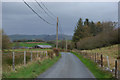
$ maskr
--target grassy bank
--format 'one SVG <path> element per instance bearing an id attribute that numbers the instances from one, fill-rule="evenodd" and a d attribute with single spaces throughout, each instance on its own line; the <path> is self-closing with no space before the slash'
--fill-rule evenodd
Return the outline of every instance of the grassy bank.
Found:
<path id="1" fill-rule="evenodd" d="M 47 59 L 41 62 L 37 60 L 37 61 L 34 62 L 27 65 L 26 66 L 25 68 L 24 66 L 16 70 L 15 72 L 3 73 L 3 78 L 34 78 L 41 74 L 42 73 L 50 67 L 59 60 L 60 56 L 59 57 L 55 57 L 52 59 Z"/>
<path id="2" fill-rule="evenodd" d="M 104 47 L 96 49 L 90 50 L 83 50 L 83 52 L 94 53 L 100 53 L 104 55 L 111 56 L 109 57 L 117 58 L 118 56 L 118 46 L 119 44 L 115 45 L 109 46 L 108 47 Z"/>
<path id="3" fill-rule="evenodd" d="M 74 52 L 71 52 L 78 57 L 85 65 L 93 74 L 97 79 L 98 77 L 98 80 L 101 80 L 101 78 L 112 78 L 112 74 L 108 72 L 104 71 L 97 66 L 97 64 L 96 64 L 92 61 L 89 59 L 85 58 L 82 56 Z"/>
<path id="4" fill-rule="evenodd" d="M 106 55 L 107 57 L 108 55 L 109 63 L 110 66 L 109 67 L 111 70 L 114 69 L 115 65 L 115 60 L 117 59 L 118 55 L 118 45 L 120 44 L 115 44 L 117 45 L 113 45 L 106 47 L 99 48 L 91 50 L 84 50 L 80 51 L 83 52 L 84 54 L 84 52 L 89 54 L 90 53 L 91 55 L 91 52 L 94 56 L 96 52 L 97 54 L 98 52 L 98 57 L 99 55 L 98 59 L 99 61 L 100 57 L 101 53 L 103 56 L 103 65 L 106 67 L 108 67 L 108 63 Z M 118 68 L 119 69 L 120 71 L 120 68 Z M 119 65 L 119 62 L 118 63 Z"/>

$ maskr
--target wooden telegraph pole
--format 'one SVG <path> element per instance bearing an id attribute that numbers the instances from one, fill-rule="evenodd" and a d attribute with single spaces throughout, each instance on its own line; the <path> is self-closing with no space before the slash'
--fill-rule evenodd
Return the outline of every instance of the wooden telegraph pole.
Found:
<path id="1" fill-rule="evenodd" d="M 118 27 L 120 27 L 120 0 L 118 3 Z M 120 63 L 120 47 L 118 43 L 118 63 Z M 120 80 L 120 71 L 118 71 L 118 80 Z M 118 41 L 120 41 L 120 36 L 118 36 Z M 118 64 L 118 69 L 120 69 L 120 64 Z M 120 34 L 120 31 L 119 33 L 120 29 L 119 31 L 118 29 L 118 34 Z"/>
<path id="2" fill-rule="evenodd" d="M 67 50 L 67 38 L 66 40 L 66 52 Z"/>
<path id="3" fill-rule="evenodd" d="M 58 18 L 57 16 L 57 21 L 56 32 L 56 49 L 58 49 Z"/>

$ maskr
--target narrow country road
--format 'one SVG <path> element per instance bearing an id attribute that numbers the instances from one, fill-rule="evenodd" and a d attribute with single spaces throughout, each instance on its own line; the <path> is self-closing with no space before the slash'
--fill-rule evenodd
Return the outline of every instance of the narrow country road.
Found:
<path id="1" fill-rule="evenodd" d="M 94 78 L 93 74 L 88 70 L 85 66 L 76 56 L 71 53 L 63 53 L 62 51 L 61 55 L 62 53 L 62 56 L 60 60 L 58 62 L 45 72 L 39 76 L 37 77 L 40 78 Z"/>

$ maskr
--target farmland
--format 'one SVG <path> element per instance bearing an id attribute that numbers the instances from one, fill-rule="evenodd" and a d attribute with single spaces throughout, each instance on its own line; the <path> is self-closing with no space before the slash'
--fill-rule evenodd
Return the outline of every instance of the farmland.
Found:
<path id="1" fill-rule="evenodd" d="M 14 52 L 18 52 L 29 51 L 35 51 L 35 52 L 39 51 L 43 51 L 47 50 L 47 51 L 52 49 L 39 49 L 35 48 L 37 49 L 30 48 L 32 49 L 28 49 L 31 47 L 34 47 L 36 45 L 49 45 L 53 46 L 53 44 L 49 44 L 44 42 L 15 42 L 11 44 L 13 45 L 11 46 L 16 47 L 23 47 L 23 48 L 9 49 L 5 49 L 4 48 L 3 53 L 10 53 L 14 51 Z M 27 48 L 25 48 L 26 46 Z"/>
<path id="2" fill-rule="evenodd" d="M 52 49 L 8 49 L 8 50 L 4 50 L 4 52 L 8 52 L 9 51 L 9 52 L 13 51 L 17 52 L 30 51 L 41 51 L 50 50 Z"/>
<path id="3" fill-rule="evenodd" d="M 18 43 L 14 42 L 13 45 L 14 46 L 18 45 L 17 44 L 22 47 L 32 47 L 36 45 L 51 45 L 51 44 L 40 42 L 36 43 L 34 42 L 28 43 L 30 42 L 20 42 Z"/>

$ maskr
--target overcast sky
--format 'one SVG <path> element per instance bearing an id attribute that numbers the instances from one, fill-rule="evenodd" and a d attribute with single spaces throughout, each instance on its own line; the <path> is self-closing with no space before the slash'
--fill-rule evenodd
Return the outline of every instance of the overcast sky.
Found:
<path id="1" fill-rule="evenodd" d="M 58 16 L 59 20 L 60 20 L 62 29 L 65 34 L 69 35 L 73 35 L 73 32 L 75 28 L 77 22 L 79 18 L 82 18 L 83 20 L 86 18 L 88 18 L 91 22 L 91 20 L 96 22 L 99 21 L 117 21 L 118 19 L 118 7 L 117 2 L 93 2 L 95 3 L 89 2 L 78 2 L 80 3 L 74 2 L 75 3 L 71 2 L 44 2 L 44 3 L 49 10 L 53 13 L 54 13 L 54 15 Z M 2 10 L 3 8 L 2 14 L 3 12 L 2 22 L 3 28 L 5 32 L 9 35 L 14 34 L 25 34 L 29 35 L 30 34 L 34 35 L 47 34 L 55 34 L 56 32 L 56 25 L 50 25 L 46 23 L 36 16 L 24 3 L 20 2 L 17 3 L 13 2 L 9 2 L 5 3 L 5 1 L 2 5 Z M 44 13 L 44 11 L 35 3 L 29 3 L 29 4 L 35 11 L 39 13 L 39 15 L 43 17 L 43 18 L 51 23 L 56 24 L 56 17 L 55 20 L 52 19 Z"/>

